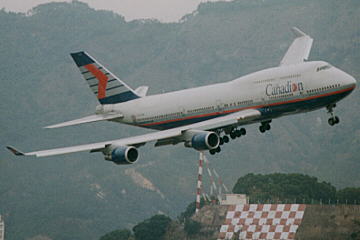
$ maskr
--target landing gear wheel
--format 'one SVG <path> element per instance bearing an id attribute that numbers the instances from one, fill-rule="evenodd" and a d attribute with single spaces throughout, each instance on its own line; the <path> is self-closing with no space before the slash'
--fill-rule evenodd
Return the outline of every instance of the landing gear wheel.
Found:
<path id="1" fill-rule="evenodd" d="M 241 137 L 241 133 L 240 130 L 235 130 L 235 133 L 236 137 Z"/>
<path id="2" fill-rule="evenodd" d="M 211 155 L 214 155 L 216 153 L 216 149 L 212 149 L 209 151 Z"/>
<path id="3" fill-rule="evenodd" d="M 225 135 L 226 136 L 222 136 L 224 137 L 222 138 L 224 142 L 224 143 L 228 143 L 229 141 L 229 137 Z"/>
<path id="4" fill-rule="evenodd" d="M 241 128 L 240 131 L 241 135 L 246 135 L 246 129 L 245 128 Z"/>
<path id="5" fill-rule="evenodd" d="M 259 128 L 260 132 L 263 133 L 267 130 L 265 128 L 262 124 Z"/>
<path id="6" fill-rule="evenodd" d="M 235 139 L 236 137 L 236 135 L 234 131 L 233 130 L 230 134 L 231 139 Z"/>
<path id="7" fill-rule="evenodd" d="M 332 109 L 336 107 L 336 106 L 335 102 L 334 104 L 331 104 L 326 107 L 326 108 L 328 111 L 328 112 L 331 116 L 328 120 L 329 125 L 334 126 L 332 125 L 338 124 L 340 120 L 339 117 L 334 115 L 334 110 Z"/>
<path id="8" fill-rule="evenodd" d="M 223 145 L 224 143 L 224 142 L 223 138 L 219 138 L 219 145 Z"/>
<path id="9" fill-rule="evenodd" d="M 221 148 L 219 146 L 214 150 L 218 153 L 222 152 L 221 151 Z"/>
<path id="10" fill-rule="evenodd" d="M 267 131 L 271 129 L 271 128 L 270 124 L 266 124 L 265 127 L 266 132 Z"/>

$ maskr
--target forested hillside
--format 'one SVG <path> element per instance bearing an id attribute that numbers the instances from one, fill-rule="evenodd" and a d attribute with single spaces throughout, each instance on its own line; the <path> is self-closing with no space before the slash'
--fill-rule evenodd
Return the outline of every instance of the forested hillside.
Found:
<path id="1" fill-rule="evenodd" d="M 336 188 L 329 183 L 323 182 L 319 182 L 317 178 L 302 174 L 294 174 L 274 173 L 272 174 L 247 174 L 239 178 L 233 188 L 233 193 L 237 193 L 246 194 L 249 199 L 251 204 L 257 204 L 298 203 L 307 204 L 306 208 L 311 210 L 305 212 L 305 225 L 300 228 L 301 239 L 308 239 L 310 235 L 312 239 L 320 239 L 325 231 L 328 239 L 348 239 L 351 235 L 351 239 L 357 239 L 360 224 L 359 220 L 360 208 L 360 188 L 347 188 L 336 191 Z M 101 237 L 100 240 L 166 240 L 175 239 L 180 240 L 184 239 L 198 240 L 207 239 L 205 240 L 217 239 L 220 227 L 225 221 L 226 212 L 229 206 L 216 204 L 211 201 L 201 198 L 201 210 L 195 214 L 195 202 L 190 203 L 184 212 L 179 215 L 177 219 L 171 221 L 169 218 L 163 215 L 156 215 L 139 223 L 133 227 L 132 231 L 129 229 L 118 229 L 110 232 Z M 297 235 L 295 239 L 300 239 Z M 334 218 L 342 220 L 334 220 Z M 322 226 L 320 230 L 318 226 Z"/>
<path id="2" fill-rule="evenodd" d="M 177 216 L 194 197 L 198 155 L 195 151 L 178 146 L 153 149 L 151 145 L 140 148 L 140 161 L 132 166 L 119 166 L 103 161 L 103 155 L 83 153 L 47 158 L 16 158 L 6 151 L 5 145 L 13 145 L 27 151 L 121 138 L 149 131 L 112 123 L 97 123 L 61 129 L 47 130 L 44 126 L 92 114 L 97 102 L 69 56 L 69 52 L 85 50 L 131 86 L 149 85 L 151 94 L 231 80 L 238 76 L 278 64 L 293 38 L 290 27 L 297 26 L 315 39 L 310 59 L 327 61 L 360 79 L 360 2 L 356 0 L 305 0 L 301 1 L 281 0 L 242 0 L 232 2 L 202 3 L 193 14 L 186 15 L 179 23 L 164 24 L 154 20 L 125 21 L 123 17 L 108 11 L 97 11 L 80 2 L 46 4 L 33 9 L 29 14 L 16 14 L 0 10 L 0 110 L 0 201 L 0 212 L 6 220 L 6 236 L 8 240 L 27 239 L 41 235 L 53 239 L 94 239 L 114 229 L 134 226 L 138 222 L 157 213 Z M 225 146 L 222 153 L 209 158 L 226 183 L 233 183 L 238 176 L 248 173 L 297 172 L 309 174 L 340 188 L 346 186 L 359 187 L 360 149 L 360 94 L 357 88 L 352 95 L 339 103 L 335 113 L 341 118 L 341 123 L 335 127 L 328 126 L 326 110 L 273 120 L 271 132 L 260 134 L 256 125 L 247 127 L 248 135 Z"/>

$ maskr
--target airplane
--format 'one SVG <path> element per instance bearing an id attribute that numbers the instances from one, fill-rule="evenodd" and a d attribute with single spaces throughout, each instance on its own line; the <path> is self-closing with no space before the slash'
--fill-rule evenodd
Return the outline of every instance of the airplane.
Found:
<path id="1" fill-rule="evenodd" d="M 352 76 L 324 61 L 306 61 L 309 56 L 313 41 L 311 37 L 293 26 L 294 39 L 278 66 L 259 71 L 240 77 L 228 82 L 147 96 L 148 86 L 142 86 L 134 90 L 103 66 L 86 52 L 78 52 L 70 54 L 81 73 L 100 103 L 97 107 L 94 115 L 46 127 L 47 128 L 56 128 L 100 121 L 111 121 L 146 128 L 154 129 L 158 131 L 136 136 L 108 141 L 68 147 L 24 153 L 10 146 L 6 147 L 17 156 L 30 156 L 43 157 L 84 151 L 101 152 L 105 159 L 119 165 L 132 164 L 138 160 L 139 155 L 138 148 L 149 142 L 155 142 L 155 147 L 183 143 L 187 147 L 200 151 L 208 151 L 212 154 L 220 153 L 222 145 L 247 133 L 243 126 L 256 123 L 260 124 L 259 129 L 261 133 L 268 131 L 272 120 L 283 116 L 307 112 L 326 108 L 330 116 L 328 123 L 332 126 L 339 123 L 339 117 L 334 114 L 335 104 L 351 93 L 356 88 L 356 81 Z"/>

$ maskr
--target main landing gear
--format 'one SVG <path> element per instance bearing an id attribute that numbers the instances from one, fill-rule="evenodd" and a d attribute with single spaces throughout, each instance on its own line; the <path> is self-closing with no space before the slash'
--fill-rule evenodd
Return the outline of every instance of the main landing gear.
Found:
<path id="1" fill-rule="evenodd" d="M 233 140 L 242 136 L 245 136 L 246 134 L 246 130 L 245 128 L 237 129 L 233 128 L 235 129 L 230 129 L 232 130 L 228 133 L 230 136 L 230 139 L 229 136 L 227 135 L 222 136 L 224 137 L 220 137 L 219 144 L 219 146 L 215 149 L 213 149 L 209 151 L 211 155 L 213 155 L 221 152 L 221 148 L 220 146 L 224 145 L 224 144 L 229 142 L 231 137 Z"/>
<path id="2" fill-rule="evenodd" d="M 328 112 L 331 116 L 328 120 L 328 122 L 330 126 L 334 126 L 334 125 L 339 123 L 340 120 L 339 117 L 334 115 L 333 108 L 337 107 L 336 106 L 336 104 L 332 104 L 330 105 L 329 105 L 325 108 L 327 108 Z"/>
<path id="3" fill-rule="evenodd" d="M 260 125 L 259 130 L 262 134 L 263 133 L 271 129 L 270 122 L 271 124 L 271 120 L 268 121 L 262 122 L 261 123 L 261 127 Z"/>

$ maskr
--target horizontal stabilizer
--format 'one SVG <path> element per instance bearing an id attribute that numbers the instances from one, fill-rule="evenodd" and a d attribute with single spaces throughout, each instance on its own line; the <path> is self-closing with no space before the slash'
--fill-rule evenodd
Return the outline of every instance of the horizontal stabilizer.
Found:
<path id="1" fill-rule="evenodd" d="M 145 97 L 146 96 L 149 89 L 149 87 L 147 86 L 142 86 L 138 87 L 136 90 L 135 88 L 135 93 L 141 97 Z"/>
<path id="2" fill-rule="evenodd" d="M 53 125 L 48 126 L 44 127 L 50 129 L 63 127 L 76 125 L 93 122 L 109 120 L 123 117 L 123 114 L 117 113 L 119 114 L 99 114 L 93 115 L 78 119 L 61 123 Z"/>

